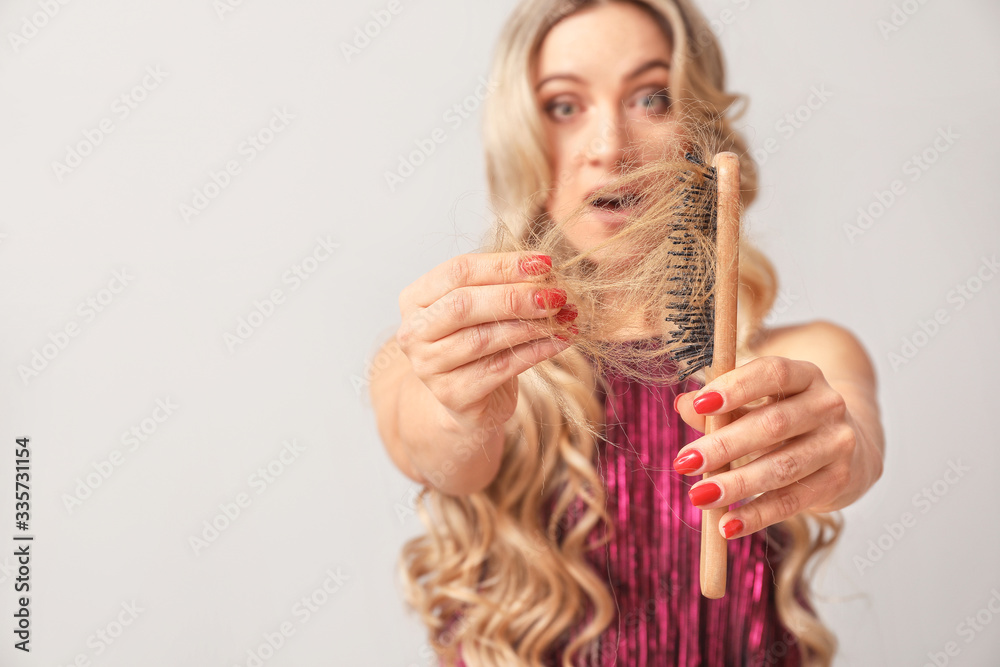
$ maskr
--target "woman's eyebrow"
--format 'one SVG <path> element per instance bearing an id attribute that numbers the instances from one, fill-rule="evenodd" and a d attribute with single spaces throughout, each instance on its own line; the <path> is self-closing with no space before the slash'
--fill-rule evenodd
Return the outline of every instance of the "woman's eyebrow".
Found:
<path id="1" fill-rule="evenodd" d="M 640 65 L 625 76 L 626 80 L 634 78 L 649 70 L 657 67 L 661 67 L 670 70 L 670 64 L 666 61 L 662 59 L 653 59 Z M 539 82 L 535 87 L 536 93 L 545 84 L 553 80 L 560 79 L 565 79 L 575 81 L 579 83 L 586 83 L 585 79 L 577 75 L 569 73 L 557 73 L 546 77 Z"/>
<path id="2" fill-rule="evenodd" d="M 670 70 L 670 63 L 662 59 L 653 59 L 639 66 L 630 73 L 626 75 L 625 79 L 632 79 L 649 70 L 657 67 L 661 67 Z"/>
<path id="3" fill-rule="evenodd" d="M 559 79 L 565 79 L 575 81 L 579 83 L 586 83 L 585 79 L 577 75 L 566 73 L 558 73 L 549 76 L 541 80 L 535 87 L 536 92 L 542 88 L 548 82 Z"/>

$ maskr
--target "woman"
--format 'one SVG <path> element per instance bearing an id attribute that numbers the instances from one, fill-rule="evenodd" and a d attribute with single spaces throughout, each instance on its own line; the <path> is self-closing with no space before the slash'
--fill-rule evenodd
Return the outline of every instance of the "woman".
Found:
<path id="1" fill-rule="evenodd" d="M 637 665 L 830 664 L 836 641 L 811 610 L 803 572 L 808 559 L 834 542 L 841 526 L 830 513 L 857 500 L 881 475 L 883 444 L 872 364 L 851 333 L 826 321 L 768 330 L 760 326 L 777 290 L 768 260 L 745 243 L 741 248 L 739 367 L 702 387 L 700 371 L 686 380 L 670 339 L 674 324 L 655 318 L 669 246 L 656 202 L 678 196 L 679 154 L 733 151 L 741 157 L 744 206 L 753 201 L 756 173 L 745 144 L 725 118 L 737 97 L 724 92 L 723 63 L 710 29 L 688 0 L 524 0 L 511 17 L 498 44 L 492 76 L 499 87 L 487 102 L 484 120 L 488 180 L 498 218 L 489 252 L 460 255 L 422 275 L 399 295 L 402 322 L 394 340 L 383 346 L 370 389 L 378 426 L 390 456 L 403 473 L 423 486 L 420 511 L 429 533 L 406 544 L 401 562 L 407 600 L 428 626 L 432 645 L 449 665 Z M 709 601 L 700 595 L 697 573 L 701 509 L 732 506 L 716 527 L 729 541 L 729 587 L 725 598 Z M 737 420 L 702 438 L 706 415 L 732 412 Z M 728 462 L 738 466 L 707 481 L 690 482 Z"/>

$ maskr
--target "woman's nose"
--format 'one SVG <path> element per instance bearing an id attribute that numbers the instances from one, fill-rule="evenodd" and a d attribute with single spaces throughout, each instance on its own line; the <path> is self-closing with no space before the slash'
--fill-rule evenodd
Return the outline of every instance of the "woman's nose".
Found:
<path id="1" fill-rule="evenodd" d="M 623 158 L 624 152 L 628 143 L 627 130 L 624 117 L 616 113 L 605 113 L 600 116 L 584 149 L 584 154 L 588 162 L 596 166 L 613 167 Z"/>

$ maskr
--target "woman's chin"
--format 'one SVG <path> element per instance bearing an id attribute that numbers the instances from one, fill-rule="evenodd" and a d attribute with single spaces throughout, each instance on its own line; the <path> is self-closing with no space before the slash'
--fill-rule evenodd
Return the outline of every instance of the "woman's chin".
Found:
<path id="1" fill-rule="evenodd" d="M 613 241 L 595 250 L 591 256 L 596 264 L 600 265 L 604 271 L 625 272 L 632 269 L 642 259 L 641 254 L 626 243 Z"/>
<path id="2" fill-rule="evenodd" d="M 596 268 L 606 275 L 624 274 L 633 268 L 642 258 L 642 253 L 638 251 L 630 238 L 615 238 L 617 230 L 593 223 L 586 226 L 580 225 L 567 229 L 564 238 L 574 253 L 585 254 L 584 261 Z"/>

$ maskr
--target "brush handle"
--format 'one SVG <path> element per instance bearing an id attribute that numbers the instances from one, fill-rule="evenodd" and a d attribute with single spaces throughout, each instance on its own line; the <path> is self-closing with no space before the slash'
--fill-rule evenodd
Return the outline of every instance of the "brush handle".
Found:
<path id="1" fill-rule="evenodd" d="M 717 244 L 717 265 L 714 295 L 714 343 L 713 364 L 706 371 L 706 383 L 734 369 L 736 364 L 737 300 L 739 281 L 740 185 L 739 157 L 733 152 L 721 152 L 713 159 L 718 187 L 716 236 Z M 719 531 L 719 521 L 729 508 L 723 507 L 702 511 L 700 579 L 702 593 L 706 598 L 717 599 L 725 595 L 727 579 L 727 541 Z M 731 412 L 722 415 L 706 417 L 705 434 L 710 434 L 731 422 Z M 727 464 L 718 469 L 703 475 L 703 480 L 730 469 Z"/>

